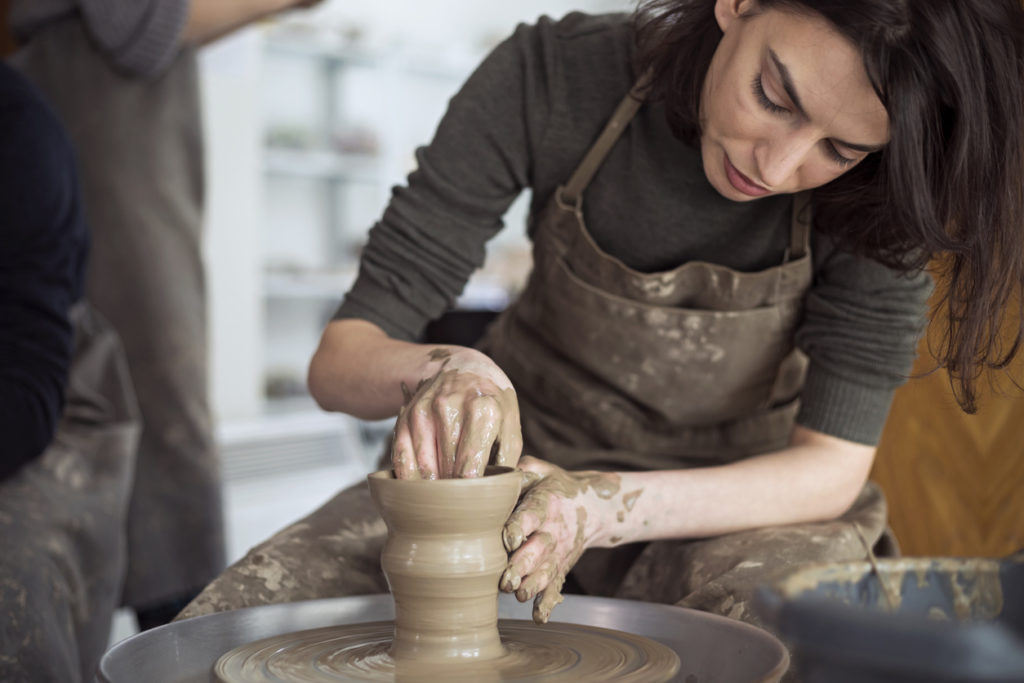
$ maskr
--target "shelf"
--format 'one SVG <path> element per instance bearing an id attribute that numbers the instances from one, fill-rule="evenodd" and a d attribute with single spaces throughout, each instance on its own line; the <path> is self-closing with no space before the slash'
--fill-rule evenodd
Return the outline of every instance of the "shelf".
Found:
<path id="1" fill-rule="evenodd" d="M 343 64 L 362 66 L 376 66 L 382 59 L 380 55 L 369 50 L 353 47 L 341 38 L 331 38 L 318 31 L 299 31 L 278 30 L 269 31 L 266 37 L 266 46 L 269 52 L 285 56 L 316 59 Z"/>
<path id="2" fill-rule="evenodd" d="M 264 294 L 266 298 L 281 299 L 318 299 L 339 301 L 353 284 L 357 274 L 355 270 L 334 272 L 312 271 L 301 271 L 291 272 L 268 270 L 264 274 Z"/>
<path id="3" fill-rule="evenodd" d="M 357 270 L 332 272 L 314 271 L 283 271 L 267 269 L 264 274 L 264 296 L 269 299 L 316 300 L 340 301 L 356 280 Z M 457 308 L 472 310 L 489 310 L 500 311 L 507 307 L 510 302 L 509 292 L 499 284 L 478 278 L 470 281 L 456 303 Z"/>
<path id="4" fill-rule="evenodd" d="M 286 176 L 330 180 L 345 180 L 372 184 L 381 182 L 381 167 L 380 160 L 373 156 L 337 153 L 323 150 L 297 150 L 267 147 L 264 151 L 264 166 L 267 173 Z"/>
<path id="5" fill-rule="evenodd" d="M 483 53 L 467 53 L 454 56 L 410 52 L 401 50 L 383 51 L 354 46 L 342 37 L 335 37 L 316 30 L 291 31 L 279 28 L 266 33 L 265 45 L 269 53 L 283 56 L 319 60 L 330 66 L 352 66 L 382 68 L 394 68 L 409 75 L 436 79 L 461 80 L 467 77 L 483 57 Z"/>

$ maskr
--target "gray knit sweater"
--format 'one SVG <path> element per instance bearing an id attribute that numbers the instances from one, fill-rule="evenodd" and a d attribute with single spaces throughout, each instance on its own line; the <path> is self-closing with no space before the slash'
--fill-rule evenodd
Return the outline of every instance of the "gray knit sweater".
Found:
<path id="1" fill-rule="evenodd" d="M 366 318 L 397 338 L 415 339 L 428 321 L 450 308 L 472 271 L 483 263 L 485 242 L 501 228 L 503 211 L 524 188 L 532 188 L 535 211 L 571 173 L 633 81 L 631 30 L 628 15 L 589 16 L 575 13 L 558 22 L 543 18 L 536 26 L 522 26 L 487 58 L 452 101 L 431 143 L 417 152 L 418 169 L 398 188 L 364 251 L 359 276 L 336 316 Z M 659 104 L 645 104 L 619 140 L 584 195 L 584 213 L 589 231 L 603 251 L 644 272 L 670 269 L 694 259 L 752 272 L 780 263 L 787 243 L 791 200 L 787 195 L 738 204 L 722 197 L 706 182 L 699 151 L 672 137 Z M 896 387 L 907 379 L 923 324 L 931 282 L 928 274 L 898 275 L 875 262 L 839 251 L 825 235 L 815 232 L 812 237 L 813 280 L 796 340 L 811 361 L 798 422 L 806 427 L 852 441 L 876 444 Z"/>
<path id="2" fill-rule="evenodd" d="M 99 48 L 107 55 L 114 67 L 131 74 L 141 76 L 153 76 L 158 74 L 173 61 L 180 47 L 180 39 L 188 14 L 189 0 L 13 0 L 10 13 L 11 27 L 18 41 L 28 41 L 38 31 L 50 23 L 79 15 Z"/>

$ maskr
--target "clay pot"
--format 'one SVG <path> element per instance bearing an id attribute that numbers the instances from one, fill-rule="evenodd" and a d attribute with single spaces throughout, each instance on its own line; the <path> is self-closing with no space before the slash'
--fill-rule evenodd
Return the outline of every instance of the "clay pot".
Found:
<path id="1" fill-rule="evenodd" d="M 508 559 L 501 537 L 502 529 L 520 494 L 521 473 L 511 468 L 488 467 L 484 477 L 468 479 L 397 480 L 389 470 L 368 475 L 371 494 L 390 532 L 382 553 L 382 566 L 395 602 L 394 639 L 390 653 L 396 663 L 409 661 L 434 662 L 462 658 L 483 661 L 505 655 L 497 628 L 498 581 Z"/>

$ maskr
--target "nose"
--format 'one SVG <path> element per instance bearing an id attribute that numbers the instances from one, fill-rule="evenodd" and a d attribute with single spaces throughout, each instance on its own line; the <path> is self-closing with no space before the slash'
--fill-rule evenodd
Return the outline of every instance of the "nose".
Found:
<path id="1" fill-rule="evenodd" d="M 755 147 L 754 154 L 760 181 L 766 185 L 768 189 L 777 190 L 796 183 L 789 182 L 797 175 L 818 141 L 814 137 L 800 131 L 788 131 L 763 140 Z"/>

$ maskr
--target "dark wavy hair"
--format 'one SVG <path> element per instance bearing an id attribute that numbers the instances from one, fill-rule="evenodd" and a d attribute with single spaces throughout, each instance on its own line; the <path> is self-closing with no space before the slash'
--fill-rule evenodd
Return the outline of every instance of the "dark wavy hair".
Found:
<path id="1" fill-rule="evenodd" d="M 1024 150 L 1024 15 L 1019 0 L 757 0 L 755 12 L 771 8 L 820 15 L 860 49 L 869 78 L 890 119 L 890 144 L 832 182 L 813 191 L 815 228 L 834 236 L 844 247 L 905 272 L 918 271 L 931 263 L 947 287 L 935 301 L 932 319 L 944 319 L 945 329 L 931 350 L 940 367 L 947 368 L 956 400 L 967 413 L 977 412 L 977 382 L 985 368 L 1005 369 L 1019 351 L 1024 330 Z M 639 4 L 635 16 L 638 69 L 653 72 L 651 97 L 665 102 L 669 124 L 678 137 L 693 142 L 699 138 L 699 106 L 705 74 L 722 35 L 714 16 L 714 0 L 648 0 Z M 1007 320 L 1017 324 L 1010 337 L 999 334 Z"/>

